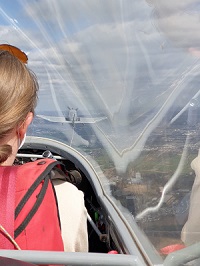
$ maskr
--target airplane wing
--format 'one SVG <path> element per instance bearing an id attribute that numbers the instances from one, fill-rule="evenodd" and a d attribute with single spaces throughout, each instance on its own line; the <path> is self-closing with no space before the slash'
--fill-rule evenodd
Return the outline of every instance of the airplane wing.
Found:
<path id="1" fill-rule="evenodd" d="M 44 119 L 51 122 L 69 123 L 80 124 L 80 123 L 84 124 L 89 123 L 96 123 L 106 119 L 106 117 L 98 117 L 94 118 L 88 117 L 80 117 L 76 120 L 74 121 L 68 120 L 67 121 L 65 117 L 45 116 L 47 115 L 37 115 L 37 117 Z"/>
<path id="2" fill-rule="evenodd" d="M 78 122 L 78 120 L 76 121 L 73 122 L 75 123 L 85 123 L 83 124 L 88 123 L 96 123 L 106 119 L 106 117 L 102 117 L 90 118 L 91 117 L 88 118 L 84 117 L 80 117 Z"/>
<path id="3" fill-rule="evenodd" d="M 72 121 L 67 121 L 66 122 L 65 117 L 59 117 L 51 116 L 41 115 L 37 115 L 37 117 L 44 119 L 51 122 L 58 122 L 63 123 L 67 122 L 69 123 Z"/>

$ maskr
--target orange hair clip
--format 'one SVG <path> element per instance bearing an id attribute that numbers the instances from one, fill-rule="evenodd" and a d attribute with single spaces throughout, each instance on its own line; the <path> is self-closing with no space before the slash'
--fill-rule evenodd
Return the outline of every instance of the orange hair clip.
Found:
<path id="1" fill-rule="evenodd" d="M 22 62 L 26 64 L 28 62 L 28 58 L 26 54 L 18 48 L 14 46 L 7 44 L 0 44 L 0 50 L 8 51 L 9 52 L 16 57 Z"/>

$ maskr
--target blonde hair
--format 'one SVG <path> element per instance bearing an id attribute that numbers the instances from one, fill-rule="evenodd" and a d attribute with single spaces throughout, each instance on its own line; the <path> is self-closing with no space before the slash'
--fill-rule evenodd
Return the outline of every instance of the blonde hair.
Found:
<path id="1" fill-rule="evenodd" d="M 23 63 L 10 53 L 6 51 L 1 51 L 0 54 L 0 141 L 4 139 L 14 128 L 21 125 L 24 121 L 26 117 L 29 112 L 33 112 L 36 106 L 37 100 L 38 85 L 37 80 L 35 74 L 28 69 L 24 63 Z M 0 145 L 0 164 L 6 160 L 12 153 L 12 147 L 6 144 L 4 145 Z"/>

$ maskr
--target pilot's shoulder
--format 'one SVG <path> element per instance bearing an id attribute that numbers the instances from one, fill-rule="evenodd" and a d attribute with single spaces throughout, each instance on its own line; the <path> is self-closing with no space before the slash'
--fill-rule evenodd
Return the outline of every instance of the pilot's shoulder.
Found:
<path id="1" fill-rule="evenodd" d="M 67 181 L 59 180 L 60 179 L 55 179 L 52 181 L 56 191 L 56 194 L 60 193 L 64 195 L 66 196 L 64 197 L 70 197 L 71 201 L 72 199 L 73 198 L 79 199 L 82 198 L 83 200 L 83 196 L 84 196 L 82 191 L 78 190 L 78 188 L 74 185 Z"/>

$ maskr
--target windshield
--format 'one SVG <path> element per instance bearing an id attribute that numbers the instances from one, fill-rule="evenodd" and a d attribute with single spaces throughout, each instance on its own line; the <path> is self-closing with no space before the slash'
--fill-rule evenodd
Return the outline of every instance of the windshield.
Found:
<path id="1" fill-rule="evenodd" d="M 199 26 L 200 4 L 194 0 L 181 1 L 177 0 L 140 0 L 136 1 L 120 0 L 70 0 L 32 1 L 21 0 L 17 1 L 0 1 L 0 20 L 1 42 L 17 46 L 29 56 L 28 67 L 36 73 L 40 85 L 39 99 L 34 120 L 28 135 L 47 137 L 58 140 L 78 150 L 88 158 L 97 170 L 99 166 L 104 175 L 102 183 L 106 190 L 126 209 L 131 213 L 133 219 L 144 232 L 154 247 L 164 256 L 161 249 L 172 244 L 185 244 L 181 238 L 182 229 L 188 218 L 191 191 L 195 176 L 191 163 L 197 155 L 200 144 L 199 131 L 200 92 L 199 88 L 200 58 L 200 41 Z"/>

